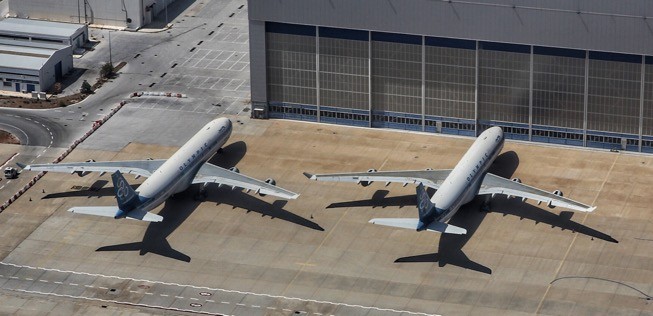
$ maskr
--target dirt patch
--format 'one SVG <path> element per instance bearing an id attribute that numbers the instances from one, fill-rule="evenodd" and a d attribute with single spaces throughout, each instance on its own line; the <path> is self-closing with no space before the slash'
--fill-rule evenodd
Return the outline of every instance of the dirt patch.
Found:
<path id="1" fill-rule="evenodd" d="M 12 134 L 8 132 L 1 130 L 0 131 L 0 143 L 7 144 L 20 144 L 20 143 L 19 139 Z"/>
<path id="2" fill-rule="evenodd" d="M 60 97 L 54 96 L 47 100 L 37 100 L 29 98 L 15 97 L 4 97 L 0 96 L 0 107 L 37 109 L 46 109 L 60 107 L 65 107 L 79 102 L 85 99 L 89 95 L 87 94 L 77 93 L 72 95 Z M 92 91 L 99 89 L 108 79 L 99 79 L 96 83 L 92 85 Z M 121 62 L 114 68 L 114 72 L 117 72 L 126 65 L 126 62 Z"/>

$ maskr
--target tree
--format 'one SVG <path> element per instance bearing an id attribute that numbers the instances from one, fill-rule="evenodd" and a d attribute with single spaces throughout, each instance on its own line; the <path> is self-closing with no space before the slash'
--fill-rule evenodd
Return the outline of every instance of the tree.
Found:
<path id="1" fill-rule="evenodd" d="M 114 73 L 114 68 L 112 64 L 111 63 L 107 63 L 102 66 L 100 73 L 101 78 L 107 78 L 111 77 Z"/>
<path id="2" fill-rule="evenodd" d="M 93 92 L 92 89 L 91 85 L 85 80 L 84 80 L 81 86 L 80 92 L 84 94 L 90 94 Z"/>

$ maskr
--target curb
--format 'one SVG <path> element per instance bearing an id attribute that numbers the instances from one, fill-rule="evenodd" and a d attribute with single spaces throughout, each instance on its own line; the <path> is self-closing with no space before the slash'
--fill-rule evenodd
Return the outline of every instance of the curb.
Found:
<path id="1" fill-rule="evenodd" d="M 118 106 L 113 108 L 110 112 L 101 119 L 94 122 L 92 128 L 88 131 L 80 138 L 76 140 L 58 157 L 52 162 L 56 164 L 61 161 L 77 147 L 77 145 L 81 143 L 85 140 L 91 135 L 103 124 L 123 107 L 126 103 L 126 101 L 121 101 Z M 37 182 L 39 180 L 48 172 L 42 171 L 35 176 L 22 188 L 9 199 L 3 203 L 0 207 L 0 213 L 6 209 Z M 12 157 L 5 162 L 5 164 L 14 157 L 19 153 L 15 153 Z"/>

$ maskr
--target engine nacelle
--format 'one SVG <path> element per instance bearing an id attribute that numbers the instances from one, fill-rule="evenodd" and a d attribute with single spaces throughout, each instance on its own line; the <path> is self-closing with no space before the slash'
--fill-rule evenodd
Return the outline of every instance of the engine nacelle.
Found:
<path id="1" fill-rule="evenodd" d="M 234 166 L 234 167 L 229 168 L 229 170 L 235 173 L 240 173 L 239 169 L 238 168 Z"/>
<path id="2" fill-rule="evenodd" d="M 559 190 L 556 190 L 552 192 L 554 195 L 562 197 L 563 196 L 563 192 Z M 555 207 L 552 203 L 552 201 L 549 201 L 547 204 L 548 207 L 551 208 L 555 208 Z"/>
<path id="3" fill-rule="evenodd" d="M 519 178 L 512 178 L 511 180 L 514 182 L 518 183 L 522 183 L 521 179 Z"/>
<path id="4" fill-rule="evenodd" d="M 373 183 L 373 181 L 360 181 L 359 184 L 364 187 L 366 187 Z M 370 169 L 366 172 L 370 173 L 374 173 L 378 171 L 375 169 Z"/>
<path id="5" fill-rule="evenodd" d="M 265 180 L 265 183 L 275 186 L 273 185 L 276 185 L 276 181 L 273 178 L 269 178 Z M 262 197 L 264 197 L 267 195 L 259 192 L 258 195 Z"/>
<path id="6" fill-rule="evenodd" d="M 76 171 L 76 173 L 77 173 L 79 177 L 83 177 L 91 173 L 90 171 Z M 89 159 L 85 161 L 88 163 L 95 162 L 95 160 L 93 159 Z"/>

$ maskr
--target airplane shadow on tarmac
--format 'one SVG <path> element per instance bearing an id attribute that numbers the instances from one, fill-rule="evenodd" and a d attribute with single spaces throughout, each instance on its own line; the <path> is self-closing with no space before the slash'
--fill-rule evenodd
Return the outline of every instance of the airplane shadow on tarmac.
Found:
<path id="1" fill-rule="evenodd" d="M 235 208 L 240 208 L 272 218 L 276 218 L 309 228 L 321 231 L 325 230 L 314 222 L 283 209 L 288 201 L 278 200 L 270 204 L 252 195 L 229 188 L 220 188 L 214 184 L 206 188 L 207 198 L 203 201 L 197 199 L 198 185 L 193 186 L 187 190 L 176 195 L 165 202 L 163 208 L 158 214 L 164 217 L 163 222 L 153 222 L 149 224 L 144 234 L 142 241 L 100 247 L 95 251 L 139 251 L 140 255 L 152 253 L 180 261 L 190 262 L 191 258 L 187 255 L 172 248 L 167 239 L 195 210 L 202 202 L 213 202 L 217 204 L 226 204 L 231 205 Z M 209 162 L 224 168 L 235 166 L 244 156 L 247 150 L 246 143 L 239 141 L 223 147 L 222 151 L 211 158 Z M 79 196 L 114 196 L 113 187 L 102 188 L 109 182 L 105 180 L 98 180 L 88 189 L 84 190 L 50 194 L 44 198 Z"/>
<path id="2" fill-rule="evenodd" d="M 461 208 L 447 223 L 467 229 L 467 234 L 463 235 L 447 234 L 440 235 L 438 252 L 399 258 L 394 261 L 398 263 L 438 262 L 439 267 L 443 267 L 448 264 L 487 274 L 493 273 L 490 268 L 469 259 L 462 249 L 474 234 L 487 214 L 480 210 L 485 197 L 477 197 L 471 202 Z M 503 196 L 497 196 L 492 201 L 492 212 L 518 216 L 522 219 L 526 219 L 556 227 L 611 242 L 619 242 L 610 236 L 571 220 L 572 212 L 564 211 L 557 215 L 535 206 L 523 202 L 519 199 L 508 199 Z M 327 208 L 378 206 L 382 207 L 416 205 L 416 195 L 409 195 L 386 198 L 388 190 L 378 190 L 371 199 L 330 204 Z M 510 179 L 519 165 L 519 157 L 513 150 L 499 155 L 488 172 Z"/>

